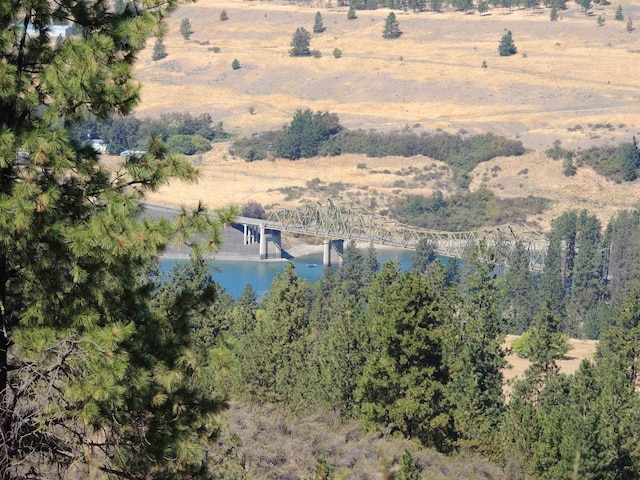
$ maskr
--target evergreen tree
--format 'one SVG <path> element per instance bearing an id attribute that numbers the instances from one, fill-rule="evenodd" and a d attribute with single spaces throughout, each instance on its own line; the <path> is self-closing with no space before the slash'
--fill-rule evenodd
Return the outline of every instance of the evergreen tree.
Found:
<path id="1" fill-rule="evenodd" d="M 501 39 L 499 44 L 498 51 L 500 56 L 509 56 L 513 55 L 518 52 L 513 40 L 511 31 L 508 31 Z"/>
<path id="2" fill-rule="evenodd" d="M 199 230 L 215 245 L 220 237 L 220 225 L 201 208 L 192 213 L 184 211 L 176 220 L 142 218 L 141 204 L 145 191 L 156 190 L 172 178 L 193 181 L 198 177 L 190 163 L 168 154 L 164 144 L 152 139 L 143 158 L 126 160 L 115 176 L 102 169 L 93 150 L 71 140 L 70 129 L 92 115 L 101 120 L 132 111 L 139 97 L 139 87 L 133 76 L 134 61 L 161 20 L 177 8 L 176 1 L 146 2 L 145 7 L 114 14 L 105 2 L 37 2 L 5 4 L 0 19 L 1 83 L 0 108 L 0 306 L 0 477 L 4 479 L 65 477 L 84 478 L 106 476 L 124 478 L 213 478 L 205 459 L 217 431 L 215 417 L 225 403 L 211 376 L 217 369 L 210 352 L 191 333 L 199 316 L 210 306 L 215 290 L 197 272 L 173 279 L 170 286 L 162 287 L 152 269 L 172 238 L 188 243 Z M 84 34 L 66 39 L 60 47 L 52 50 L 46 26 L 63 17 L 80 26 Z M 34 25 L 34 32 L 25 43 L 17 24 Z"/>
<path id="3" fill-rule="evenodd" d="M 471 258 L 470 272 L 466 290 L 463 295 L 461 313 L 451 319 L 448 326 L 447 357 L 451 379 L 447 387 L 448 394 L 452 405 L 458 447 L 464 450 L 473 450 L 486 456 L 496 455 L 500 451 L 498 433 L 504 407 L 502 371 L 506 364 L 504 358 L 505 352 L 502 346 L 504 339 L 504 331 L 499 313 L 500 295 L 495 273 L 497 267 L 493 254 L 488 251 L 486 244 L 482 243 L 476 249 Z"/>
<path id="4" fill-rule="evenodd" d="M 489 5 L 487 1 L 485 0 L 480 0 L 478 3 L 477 8 L 479 13 L 482 15 L 487 12 L 488 12 L 489 8 Z"/>
<path id="5" fill-rule="evenodd" d="M 617 21 L 624 21 L 624 17 L 625 19 L 623 12 L 622 7 L 623 6 L 619 5 L 618 6 L 615 13 L 614 19 Z"/>
<path id="6" fill-rule="evenodd" d="M 292 37 L 291 43 L 290 44 L 291 48 L 289 51 L 289 55 L 293 57 L 307 56 L 311 56 L 310 43 L 311 38 L 311 34 L 303 27 L 298 27 Z"/>
<path id="7" fill-rule="evenodd" d="M 233 70 L 236 70 L 241 68 L 239 61 L 236 59 L 234 59 L 231 65 Z"/>
<path id="8" fill-rule="evenodd" d="M 157 61 L 167 57 L 167 53 L 166 48 L 163 43 L 162 40 L 159 39 L 155 42 L 152 54 L 152 60 Z"/>
<path id="9" fill-rule="evenodd" d="M 193 33 L 191 24 L 189 19 L 187 18 L 183 18 L 180 25 L 180 33 L 182 37 L 186 40 L 189 40 L 192 34 Z"/>
<path id="10" fill-rule="evenodd" d="M 220 13 L 219 19 L 221 20 L 219 21 L 227 21 L 229 18 L 226 9 L 223 9 Z"/>
<path id="11" fill-rule="evenodd" d="M 307 283 L 297 277 L 293 263 L 287 263 L 284 272 L 277 275 L 272 284 L 266 300 L 264 312 L 258 316 L 255 328 L 242 342 L 238 351 L 238 362 L 241 378 L 241 386 L 252 400 L 262 403 L 266 402 L 290 404 L 298 394 L 298 376 L 304 369 L 303 360 L 307 352 L 306 331 L 308 325 L 307 304 Z"/>
<path id="12" fill-rule="evenodd" d="M 444 0 L 429 0 L 429 4 L 432 11 L 436 12 L 440 12 L 441 9 L 444 2 Z"/>
<path id="13" fill-rule="evenodd" d="M 633 23 L 631 17 L 629 17 L 627 21 L 626 28 L 626 29 L 628 32 L 632 32 L 634 30 Z"/>
<path id="14" fill-rule="evenodd" d="M 314 33 L 321 33 L 325 31 L 327 27 L 324 27 L 322 17 L 320 12 L 318 11 L 315 16 L 313 30 Z"/>
<path id="15" fill-rule="evenodd" d="M 558 11 L 556 7 L 554 6 L 553 6 L 550 12 L 550 21 L 554 22 L 557 21 L 558 21 L 559 17 Z"/>
<path id="16" fill-rule="evenodd" d="M 504 286 L 504 312 L 509 321 L 510 332 L 519 334 L 527 330 L 530 326 L 535 313 L 537 301 L 536 298 L 537 294 L 536 290 L 535 279 L 529 269 L 529 263 L 527 253 L 521 241 L 517 241 L 510 259 L 508 270 L 502 278 L 502 283 Z"/>
<path id="17" fill-rule="evenodd" d="M 399 24 L 394 13 L 395 12 L 390 12 L 385 21 L 385 24 L 382 36 L 386 39 L 393 39 L 397 38 L 401 36 L 403 32 L 399 29 Z"/>
<path id="18" fill-rule="evenodd" d="M 353 5 L 350 5 L 347 15 L 347 19 L 349 20 L 353 20 L 357 18 L 357 15 Z"/>
<path id="19" fill-rule="evenodd" d="M 436 260 L 436 251 L 437 245 L 433 243 L 427 238 L 422 238 L 416 245 L 416 249 L 411 259 L 411 268 L 421 273 L 425 273 L 430 265 Z"/>
<path id="20" fill-rule="evenodd" d="M 449 406 L 446 396 L 448 375 L 443 356 L 444 335 L 442 331 L 449 304 L 444 293 L 444 273 L 441 269 L 428 276 L 413 272 L 400 273 L 394 263 L 386 262 L 371 286 L 368 307 L 370 330 L 373 335 L 370 354 L 365 365 L 355 396 L 365 420 L 373 424 L 395 431 L 420 441 L 424 445 L 448 452 L 452 448 L 453 432 Z"/>

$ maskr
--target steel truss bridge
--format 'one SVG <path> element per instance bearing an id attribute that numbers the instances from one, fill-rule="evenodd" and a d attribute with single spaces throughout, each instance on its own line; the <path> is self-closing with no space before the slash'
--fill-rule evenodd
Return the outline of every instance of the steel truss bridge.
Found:
<path id="1" fill-rule="evenodd" d="M 238 217 L 235 222 L 259 226 L 269 230 L 322 237 L 326 240 L 346 240 L 413 249 L 420 240 L 426 239 L 436 245 L 436 253 L 443 256 L 462 258 L 469 247 L 483 242 L 496 253 L 501 263 L 508 264 L 516 242 L 521 241 L 528 255 L 529 265 L 532 270 L 541 270 L 544 265 L 544 259 L 548 246 L 548 240 L 545 236 L 524 224 L 508 224 L 466 232 L 450 232 L 429 230 L 400 223 L 374 213 L 354 203 L 333 198 L 323 203 L 319 201 L 303 205 L 297 208 L 277 210 L 270 214 L 267 220 L 261 220 Z"/>

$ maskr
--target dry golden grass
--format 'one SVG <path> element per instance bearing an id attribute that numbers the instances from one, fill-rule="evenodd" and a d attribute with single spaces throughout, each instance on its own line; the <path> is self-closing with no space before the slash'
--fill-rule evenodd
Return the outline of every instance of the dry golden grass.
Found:
<path id="1" fill-rule="evenodd" d="M 137 72 L 143 84 L 142 101 L 136 114 L 153 116 L 170 111 L 209 113 L 232 133 L 244 135 L 282 127 L 299 107 L 336 112 L 346 127 L 385 130 L 410 126 L 414 131 L 491 132 L 519 139 L 535 152 L 518 158 L 497 159 L 477 167 L 472 189 L 480 187 L 485 170 L 499 164 L 501 171 L 485 183 L 501 197 L 536 195 L 557 201 L 550 213 L 530 219 L 544 226 L 566 208 L 589 208 L 605 220 L 618 209 L 632 207 L 638 200 L 638 183 L 617 185 L 595 176 L 592 170 L 582 167 L 574 178 L 563 177 L 560 163 L 549 160 L 541 152 L 559 138 L 568 149 L 629 140 L 634 135 L 640 136 L 639 65 L 638 31 L 627 33 L 624 22 L 613 21 L 616 3 L 597 11 L 608 19 L 604 27 L 597 27 L 595 17 L 583 16 L 572 3 L 559 22 L 549 22 L 547 9 L 532 15 L 521 9 L 506 15 L 500 8 L 485 16 L 456 13 L 401 13 L 397 15 L 403 34 L 398 40 L 385 40 L 380 36 L 388 10 L 360 11 L 356 20 L 346 20 L 346 8 L 286 5 L 278 2 L 249 2 L 238 0 L 203 0 L 183 7 L 169 20 L 170 30 L 165 42 L 170 56 L 158 62 L 151 62 L 151 47 L 142 53 Z M 267 205 L 294 205 L 278 188 L 302 186 L 312 179 L 353 184 L 350 195 L 368 205 L 374 197 L 378 205 L 386 203 L 382 195 L 408 193 L 428 194 L 435 189 L 447 191 L 447 186 L 438 181 L 409 190 L 392 187 L 400 177 L 372 175 L 356 167 L 363 162 L 371 169 L 397 171 L 403 166 L 432 164 L 429 159 L 368 159 L 357 156 L 248 164 L 230 157 L 223 145 L 203 157 L 200 186 L 173 185 L 152 196 L 154 202 L 193 205 L 200 199 L 213 208 L 255 200 Z M 288 52 L 292 33 L 301 25 L 311 32 L 316 11 L 321 11 L 326 31 L 313 37 L 310 48 L 321 50 L 322 58 L 290 58 Z M 500 38 L 510 28 L 520 53 L 512 57 L 500 57 L 496 49 Z M 190 42 L 178 35 L 181 18 L 189 18 L 195 31 Z M 639 1 L 624 5 L 625 12 L 640 12 Z M 331 51 L 337 47 L 343 51 L 342 58 L 334 59 Z M 222 23 L 218 16 L 224 7 L 230 19 Z M 230 64 L 237 58 L 243 68 L 234 71 Z M 611 130 L 594 127 L 610 122 Z M 567 131 L 578 124 L 583 130 Z M 485 59 L 489 68 L 480 68 Z"/>

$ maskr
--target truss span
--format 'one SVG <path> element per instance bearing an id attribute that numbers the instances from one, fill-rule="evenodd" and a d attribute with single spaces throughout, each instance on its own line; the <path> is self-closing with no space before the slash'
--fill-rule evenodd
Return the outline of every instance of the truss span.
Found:
<path id="1" fill-rule="evenodd" d="M 542 269 L 548 244 L 546 237 L 523 224 L 507 224 L 494 227 L 465 232 L 447 232 L 424 229 L 400 223 L 374 213 L 352 202 L 346 202 L 341 199 L 327 199 L 326 203 L 319 202 L 309 203 L 297 208 L 274 211 L 263 224 L 268 229 L 278 230 L 292 233 L 317 236 L 327 239 L 342 239 L 413 249 L 421 239 L 426 238 L 437 246 L 437 253 L 444 256 L 462 258 L 469 244 L 476 245 L 482 240 L 497 253 L 498 257 L 507 264 L 516 241 L 521 241 L 528 253 L 530 267 L 535 270 Z"/>

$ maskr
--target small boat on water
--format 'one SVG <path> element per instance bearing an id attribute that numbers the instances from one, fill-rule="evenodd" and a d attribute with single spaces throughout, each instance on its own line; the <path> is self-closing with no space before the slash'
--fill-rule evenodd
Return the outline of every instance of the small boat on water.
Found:
<path id="1" fill-rule="evenodd" d="M 306 263 L 306 266 L 311 268 L 312 267 L 317 267 L 317 264 L 315 263 Z"/>

